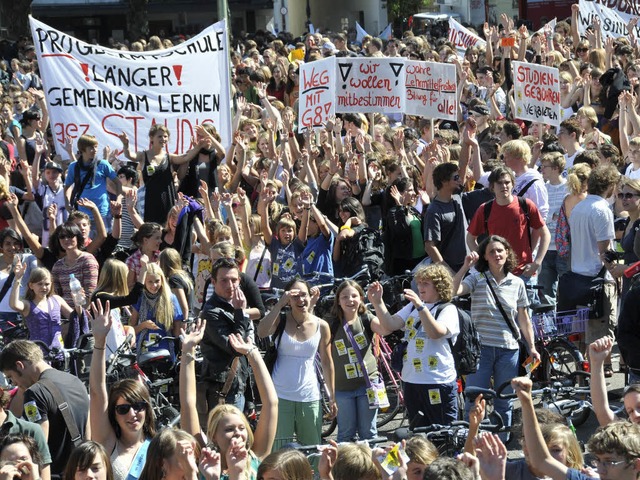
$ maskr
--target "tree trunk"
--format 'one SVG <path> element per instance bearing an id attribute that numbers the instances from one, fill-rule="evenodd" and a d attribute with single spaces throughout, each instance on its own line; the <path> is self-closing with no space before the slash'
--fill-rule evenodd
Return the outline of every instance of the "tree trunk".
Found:
<path id="1" fill-rule="evenodd" d="M 127 22 L 128 36 L 131 41 L 135 41 L 142 37 L 147 37 L 149 33 L 148 12 L 147 8 L 148 0 L 129 0 L 129 12 L 127 18 Z"/>

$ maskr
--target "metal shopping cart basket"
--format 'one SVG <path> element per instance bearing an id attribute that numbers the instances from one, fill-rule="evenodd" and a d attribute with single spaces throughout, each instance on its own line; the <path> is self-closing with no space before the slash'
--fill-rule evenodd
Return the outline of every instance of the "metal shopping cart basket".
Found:
<path id="1" fill-rule="evenodd" d="M 544 340 L 554 337 L 567 337 L 576 334 L 585 332 L 588 319 L 589 319 L 589 308 L 580 308 L 576 310 L 560 311 L 553 311 L 536 314 L 532 316 L 532 323 L 536 339 Z"/>

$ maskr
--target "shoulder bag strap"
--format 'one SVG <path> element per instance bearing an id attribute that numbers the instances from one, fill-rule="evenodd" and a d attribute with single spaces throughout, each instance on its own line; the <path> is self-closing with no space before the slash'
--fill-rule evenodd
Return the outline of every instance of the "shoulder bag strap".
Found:
<path id="1" fill-rule="evenodd" d="M 11 287 L 15 276 L 15 274 L 12 270 L 0 291 L 0 302 L 2 302 L 8 291 Z"/>
<path id="2" fill-rule="evenodd" d="M 67 402 L 63 398 L 61 393 L 57 386 L 50 380 L 45 378 L 42 378 L 37 381 L 50 392 L 62 415 L 66 426 L 70 434 L 72 443 L 76 447 L 82 443 L 83 439 L 78 429 L 72 412 Z"/>
<path id="3" fill-rule="evenodd" d="M 222 388 L 219 393 L 219 397 L 218 402 L 219 405 L 226 403 L 226 398 L 230 390 L 239 367 L 240 361 L 240 357 L 236 356 L 233 360 L 225 382 Z"/>
<path id="4" fill-rule="evenodd" d="M 257 278 L 259 274 L 263 261 L 267 251 L 268 247 L 265 242 L 264 247 L 264 248 L 256 268 L 256 271 L 253 278 L 254 282 L 257 281 Z"/>
<path id="5" fill-rule="evenodd" d="M 506 313 L 496 293 L 491 284 L 489 277 L 484 273 L 482 273 L 489 287 L 493 297 L 500 312 L 515 339 L 519 341 L 520 340 L 520 336 L 519 332 L 512 323 Z"/>
<path id="6" fill-rule="evenodd" d="M 362 354 L 358 345 L 354 338 L 353 333 L 349 325 L 345 320 L 344 325 L 344 330 L 355 353 L 361 368 L 367 388 L 371 388 L 371 383 Z M 359 315 L 357 319 L 360 319 Z M 364 324 L 363 326 L 363 332 L 364 330 Z"/>

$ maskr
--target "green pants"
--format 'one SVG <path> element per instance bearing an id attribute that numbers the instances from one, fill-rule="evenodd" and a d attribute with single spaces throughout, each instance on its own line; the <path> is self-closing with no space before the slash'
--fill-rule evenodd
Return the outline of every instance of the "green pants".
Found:
<path id="1" fill-rule="evenodd" d="M 280 449 L 283 445 L 293 442 L 294 440 L 303 445 L 316 445 L 321 443 L 322 414 L 320 401 L 306 402 L 297 402 L 281 399 L 279 399 L 278 417 L 276 437 L 274 442 L 273 451 Z"/>

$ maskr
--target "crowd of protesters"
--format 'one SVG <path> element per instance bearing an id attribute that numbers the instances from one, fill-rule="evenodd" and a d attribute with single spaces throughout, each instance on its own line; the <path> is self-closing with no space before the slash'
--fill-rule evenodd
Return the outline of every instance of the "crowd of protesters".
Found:
<path id="1" fill-rule="evenodd" d="M 640 255 L 640 106 L 638 100 L 640 57 L 632 19 L 625 37 L 604 39 L 598 18 L 582 37 L 578 32 L 578 5 L 572 5 L 572 17 L 532 33 L 503 15 L 500 24 L 478 28 L 487 48 L 468 47 L 462 58 L 448 39 L 409 31 L 385 41 L 367 35 L 357 45 L 346 33 L 312 33 L 299 38 L 260 32 L 232 42 L 231 73 L 234 110 L 231 138 L 222 138 L 211 124 L 199 126 L 189 151 L 179 155 L 168 153 L 169 130 L 158 123 L 149 130 L 149 149 L 133 153 L 125 134 L 118 145 L 99 145 L 91 129 L 56 152 L 34 49 L 27 38 L 4 45 L 0 74 L 0 328 L 25 323 L 30 339 L 7 342 L 0 353 L 0 369 L 18 392 L 4 386 L 0 404 L 0 477 L 11 479 L 189 480 L 194 479 L 312 479 L 314 474 L 306 457 L 285 444 L 321 444 L 322 392 L 314 361 L 317 353 L 340 443 L 376 437 L 377 403 L 371 399 L 381 381 L 375 357 L 375 337 L 401 330 L 408 346 L 401 370 L 407 411 L 412 425 L 446 424 L 464 415 L 475 433 L 486 409 L 481 397 L 458 412 L 456 371 L 451 346 L 460 332 L 456 309 L 449 303 L 454 296 L 471 295 L 471 315 L 482 341 L 480 364 L 465 384 L 484 387 L 510 380 L 522 406 L 525 461 L 506 463 L 506 436 L 469 434 L 466 451 L 458 460 L 439 458 L 433 444 L 417 436 L 402 444 L 407 456 L 392 478 L 571 478 L 636 479 L 640 471 L 640 370 L 637 286 L 622 274 Z M 329 120 L 317 134 L 298 134 L 299 65 L 331 56 L 403 57 L 456 64 L 458 80 L 458 122 L 393 114 L 343 114 Z M 588 442 L 594 468 L 585 467 L 581 449 L 561 418 L 533 410 L 530 379 L 517 377 L 520 348 L 539 360 L 529 311 L 531 283 L 538 283 L 546 301 L 557 301 L 559 279 L 566 273 L 604 277 L 604 307 L 599 317 L 588 321 L 584 341 L 591 365 L 593 404 L 601 427 Z M 134 379 L 121 380 L 107 389 L 106 360 L 125 340 L 145 351 L 168 350 L 172 362 L 179 360 L 180 428 L 157 432 L 149 390 Z M 558 127 L 516 119 L 511 62 L 517 60 L 559 68 L 562 121 Z M 367 446 L 346 443 L 325 446 L 316 472 L 324 479 L 389 477 Z M 94 335 L 88 390 L 76 376 L 50 367 L 36 341 L 48 348 L 75 347 L 87 332 Z M 605 379 L 615 374 L 611 357 L 615 337 L 631 384 L 623 398 L 628 421 L 618 419 L 608 405 Z M 321 319 L 314 313 L 325 278 L 351 275 L 367 266 L 371 282 L 345 281 L 337 290 L 331 311 Z M 405 289 L 405 307 L 389 312 L 380 278 L 414 272 L 415 290 Z M 128 44 L 110 43 L 113 48 L 138 51 L 168 48 L 186 39 L 153 37 Z M 278 358 L 268 367 L 255 343 L 268 336 L 274 339 Z M 269 312 L 263 305 L 260 288 L 284 291 Z M 496 400 L 495 409 L 511 427 L 513 405 Z M 257 394 L 262 404 L 257 425 L 247 421 Z M 198 352 L 204 358 L 197 377 L 195 364 Z"/>

